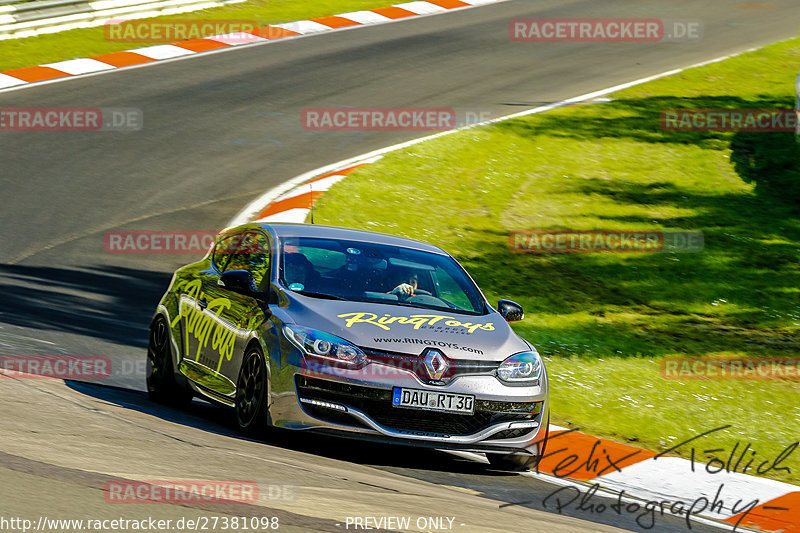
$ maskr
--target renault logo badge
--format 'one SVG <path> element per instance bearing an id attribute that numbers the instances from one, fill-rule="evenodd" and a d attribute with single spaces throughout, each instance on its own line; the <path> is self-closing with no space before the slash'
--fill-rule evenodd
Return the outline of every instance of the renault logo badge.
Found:
<path id="1" fill-rule="evenodd" d="M 430 378 L 435 380 L 439 380 L 447 369 L 449 365 L 448 361 L 438 350 L 432 349 L 426 349 L 423 353 L 425 367 Z"/>

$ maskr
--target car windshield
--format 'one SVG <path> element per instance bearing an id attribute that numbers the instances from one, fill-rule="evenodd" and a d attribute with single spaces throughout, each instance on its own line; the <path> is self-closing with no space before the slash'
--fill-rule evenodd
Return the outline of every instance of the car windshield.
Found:
<path id="1" fill-rule="evenodd" d="M 469 314 L 486 314 L 483 299 L 477 288 L 458 264 L 449 256 L 394 246 L 334 239 L 300 237 L 283 239 L 280 266 L 280 280 L 287 289 L 312 297 L 370 302 L 430 309 L 442 309 Z"/>

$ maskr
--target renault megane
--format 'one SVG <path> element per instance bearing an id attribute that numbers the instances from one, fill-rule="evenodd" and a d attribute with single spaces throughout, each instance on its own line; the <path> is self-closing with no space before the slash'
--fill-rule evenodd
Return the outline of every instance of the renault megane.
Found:
<path id="1" fill-rule="evenodd" d="M 152 320 L 148 352 L 147 388 L 153 400 L 186 402 L 196 395 L 233 408 L 239 429 L 249 435 L 273 426 L 297 430 L 333 431 L 347 436 L 485 453 L 494 466 L 511 469 L 528 468 L 543 452 L 549 421 L 548 376 L 536 348 L 514 333 L 508 322 L 524 318 L 521 306 L 502 299 L 494 310 L 467 272 L 451 256 L 436 246 L 408 239 L 364 231 L 315 225 L 251 223 L 222 231 L 203 260 L 178 269 Z"/>

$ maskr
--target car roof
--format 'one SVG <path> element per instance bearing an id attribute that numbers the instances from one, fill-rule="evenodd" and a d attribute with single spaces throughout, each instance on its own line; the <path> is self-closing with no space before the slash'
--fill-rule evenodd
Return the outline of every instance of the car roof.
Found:
<path id="1" fill-rule="evenodd" d="M 402 247 L 439 254 L 448 255 L 442 249 L 430 244 L 415 240 L 376 232 L 331 226 L 310 224 L 284 223 L 261 223 L 261 227 L 275 236 L 280 240 L 291 237 L 307 237 L 337 239 L 356 241 Z"/>

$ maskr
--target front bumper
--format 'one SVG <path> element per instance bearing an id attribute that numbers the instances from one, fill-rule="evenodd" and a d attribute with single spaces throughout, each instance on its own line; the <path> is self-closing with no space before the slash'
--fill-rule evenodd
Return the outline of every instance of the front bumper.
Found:
<path id="1" fill-rule="evenodd" d="M 290 427 L 296 428 L 333 430 L 354 436 L 373 437 L 419 445 L 495 453 L 514 453 L 537 454 L 539 441 L 545 438 L 549 407 L 546 374 L 538 385 L 531 387 L 513 387 L 505 385 L 491 375 L 470 375 L 458 377 L 445 386 L 434 386 L 422 382 L 412 373 L 399 377 L 396 370 L 384 378 L 380 372 L 346 371 L 338 369 L 328 374 L 318 371 L 310 372 L 299 369 L 294 379 L 298 413 Z M 392 392 L 394 387 L 400 387 L 475 395 L 475 411 L 472 415 L 399 408 L 392 406 Z"/>

